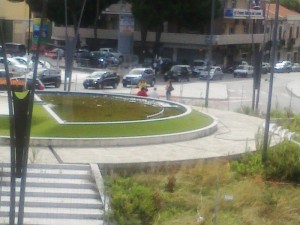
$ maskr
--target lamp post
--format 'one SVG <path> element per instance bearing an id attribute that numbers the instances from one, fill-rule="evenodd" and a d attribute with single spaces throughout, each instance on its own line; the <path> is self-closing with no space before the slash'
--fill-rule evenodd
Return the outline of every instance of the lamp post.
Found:
<path id="1" fill-rule="evenodd" d="M 265 123 L 264 138 L 263 145 L 262 158 L 262 162 L 265 163 L 267 159 L 267 152 L 269 137 L 270 114 L 271 109 L 272 93 L 273 86 L 274 70 L 274 66 L 276 50 L 277 36 L 278 21 L 279 13 L 279 0 L 276 0 L 275 17 L 274 26 L 272 34 L 272 39 L 271 58 L 270 62 L 271 64 L 271 69 L 269 85 L 268 101 L 267 108 Z"/>
<path id="2" fill-rule="evenodd" d="M 208 106 L 209 88 L 210 82 L 210 74 L 211 66 L 212 56 L 213 38 L 214 18 L 215 4 L 215 0 L 212 0 L 211 13 L 210 30 L 209 46 L 208 61 L 207 71 L 208 73 L 206 83 L 206 87 L 205 104 L 206 109 Z"/>

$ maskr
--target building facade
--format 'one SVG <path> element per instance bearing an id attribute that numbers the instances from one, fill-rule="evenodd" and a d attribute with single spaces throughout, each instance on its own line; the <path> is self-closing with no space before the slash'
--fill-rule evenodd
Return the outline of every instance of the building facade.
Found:
<path id="1" fill-rule="evenodd" d="M 257 0 L 253 1 L 245 0 L 223 0 L 224 15 L 214 21 L 213 48 L 213 53 L 212 57 L 215 64 L 226 66 L 230 66 L 236 62 L 244 60 L 251 64 L 253 59 L 252 53 L 255 46 L 264 46 L 264 61 L 269 60 L 271 34 L 274 22 L 275 4 L 270 4 L 265 0 Z M 161 38 L 161 56 L 170 58 L 174 61 L 180 63 L 188 63 L 195 59 L 205 59 L 208 54 L 208 49 L 210 33 L 200 33 L 183 29 L 179 34 L 171 23 L 165 23 Z M 299 61 L 300 41 L 299 37 L 300 15 L 297 13 L 280 6 L 280 10 L 276 61 L 284 60 Z M 17 3 L 13 3 L 6 1 L 0 1 L 0 19 L 5 26 L 6 41 L 22 43 L 27 45 L 29 36 L 29 8 L 25 2 Z M 131 8 L 130 4 L 123 4 L 113 4 L 102 13 L 97 29 L 98 44 L 102 47 L 118 47 L 119 31 L 119 21 L 120 15 L 127 14 L 131 15 Z M 65 27 L 53 24 L 49 30 L 49 34 L 54 44 L 64 45 L 65 35 Z M 133 26 L 132 35 L 134 54 L 140 54 L 141 40 L 141 35 L 139 25 L 136 20 Z M 94 29 L 90 27 L 81 27 L 79 33 L 80 35 L 81 45 L 89 44 L 94 37 Z M 155 32 L 149 31 L 147 37 L 147 46 L 152 50 L 155 40 Z M 74 35 L 74 30 L 71 26 L 67 28 L 70 36 Z"/>
<path id="2" fill-rule="evenodd" d="M 300 14 L 294 11 L 287 9 L 280 5 L 279 10 L 279 14 L 278 27 L 276 55 L 276 61 L 280 61 L 287 60 L 293 62 L 299 62 L 300 46 Z M 266 36 L 267 44 L 265 54 L 265 58 L 269 59 L 269 53 L 272 33 L 271 32 L 273 28 L 275 15 L 275 4 L 267 4 L 266 25 L 265 27 L 266 31 Z"/>
<path id="3" fill-rule="evenodd" d="M 29 9 L 28 5 L 24 2 L 15 2 L 17 3 L 6 1 L 7 0 L 4 0 L 0 1 L 0 20 L 2 24 L 4 30 L 5 36 L 5 41 L 8 42 L 14 42 L 24 44 L 27 46 L 28 42 L 28 38 L 30 37 L 29 30 Z"/>

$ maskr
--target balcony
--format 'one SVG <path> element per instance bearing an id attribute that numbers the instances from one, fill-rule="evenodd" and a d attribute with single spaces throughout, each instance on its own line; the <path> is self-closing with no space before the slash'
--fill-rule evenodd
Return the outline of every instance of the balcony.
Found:
<path id="1" fill-rule="evenodd" d="M 209 35 L 192 34 L 182 33 L 162 33 L 161 38 L 161 43 L 166 46 L 173 47 L 185 47 L 191 48 L 196 47 L 200 45 L 208 45 L 207 40 L 209 39 Z M 234 45 L 251 44 L 253 39 L 254 43 L 263 43 L 263 34 L 228 34 L 224 35 L 215 35 L 213 39 L 213 45 Z M 118 39 L 118 30 L 106 30 L 98 29 L 98 38 L 105 39 Z M 53 27 L 52 32 L 52 39 L 61 40 L 65 39 L 65 27 Z M 93 38 L 93 29 L 85 28 L 80 28 L 80 39 Z M 155 42 L 155 32 L 148 32 L 147 41 L 150 42 Z M 136 31 L 134 33 L 134 41 L 140 41 L 141 39 L 140 32 Z M 70 36 L 74 35 L 74 30 L 70 27 L 68 30 Z"/>

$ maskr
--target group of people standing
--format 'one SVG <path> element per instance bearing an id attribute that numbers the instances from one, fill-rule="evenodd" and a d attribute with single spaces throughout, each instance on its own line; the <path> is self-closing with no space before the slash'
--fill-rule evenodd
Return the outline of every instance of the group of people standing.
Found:
<path id="1" fill-rule="evenodd" d="M 141 82 L 139 85 L 140 90 L 137 92 L 137 96 L 148 97 L 155 98 L 159 98 L 159 96 L 157 92 L 157 88 L 155 86 L 152 91 L 148 94 L 148 90 L 147 85 L 145 82 Z M 166 95 L 166 99 L 169 100 L 170 100 L 171 96 L 171 93 L 174 89 L 173 85 L 171 80 L 169 80 L 166 85 L 165 87 Z"/>

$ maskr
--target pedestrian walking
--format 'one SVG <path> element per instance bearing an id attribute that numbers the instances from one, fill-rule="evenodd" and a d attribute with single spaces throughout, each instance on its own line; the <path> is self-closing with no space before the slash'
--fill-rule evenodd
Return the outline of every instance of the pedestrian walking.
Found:
<path id="1" fill-rule="evenodd" d="M 169 100 L 170 100 L 171 94 L 171 93 L 174 89 L 173 84 L 172 86 L 172 81 L 170 80 L 168 80 L 166 87 L 166 99 Z"/>

